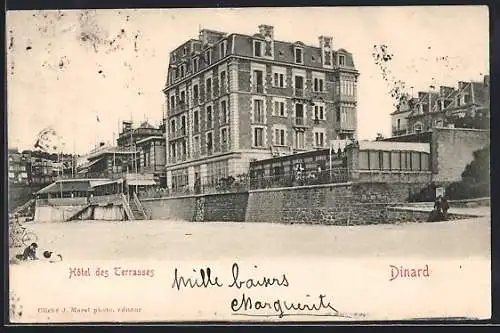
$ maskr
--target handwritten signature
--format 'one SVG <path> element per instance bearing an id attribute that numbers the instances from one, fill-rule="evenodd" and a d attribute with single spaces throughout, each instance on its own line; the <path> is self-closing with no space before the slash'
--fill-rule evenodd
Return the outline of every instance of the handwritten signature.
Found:
<path id="1" fill-rule="evenodd" d="M 179 290 L 182 288 L 188 288 L 192 289 L 197 288 L 206 288 L 213 287 L 220 288 L 224 286 L 224 284 L 219 277 L 214 274 L 210 268 L 202 269 L 198 271 L 192 270 L 200 276 L 186 277 L 180 275 L 178 269 L 176 267 L 174 273 L 174 279 L 172 284 L 172 288 Z M 281 277 L 268 277 L 264 276 L 258 279 L 250 278 L 240 278 L 239 265 L 235 262 L 232 266 L 232 279 L 231 283 L 227 285 L 230 288 L 235 288 L 239 289 L 244 288 L 251 289 L 249 288 L 265 287 L 265 288 L 273 286 L 286 287 L 290 286 L 286 274 L 282 274 Z"/>
<path id="2" fill-rule="evenodd" d="M 326 297 L 326 295 L 320 294 L 316 299 L 310 298 L 307 302 L 286 301 L 281 299 L 277 299 L 270 301 L 256 300 L 243 293 L 241 298 L 233 298 L 230 304 L 233 315 L 250 316 L 276 317 L 281 318 L 288 316 L 323 316 L 352 318 L 352 315 L 339 312 Z M 283 273 L 277 277 L 262 276 L 257 278 L 253 277 L 242 277 L 238 263 L 233 263 L 231 271 L 232 275 L 231 282 L 227 284 L 209 267 L 197 270 L 193 269 L 193 274 L 190 276 L 183 276 L 176 267 L 171 287 L 179 291 L 183 289 L 214 288 L 220 288 L 225 287 L 239 289 L 266 288 L 273 287 L 289 287 L 290 285 L 287 275 Z M 363 314 L 353 314 L 357 317 L 364 316 Z"/>

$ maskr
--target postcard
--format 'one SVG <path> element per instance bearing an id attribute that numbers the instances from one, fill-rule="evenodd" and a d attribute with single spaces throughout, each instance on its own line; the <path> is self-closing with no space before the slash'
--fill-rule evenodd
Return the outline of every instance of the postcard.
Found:
<path id="1" fill-rule="evenodd" d="M 9 212 L 9 303 L 11 324 L 55 323 L 282 322 L 298 321 L 347 322 L 430 319 L 489 319 L 491 315 L 491 260 L 489 15 L 487 6 L 431 6 L 351 7 L 59 10 L 7 11 L 8 192 Z"/>

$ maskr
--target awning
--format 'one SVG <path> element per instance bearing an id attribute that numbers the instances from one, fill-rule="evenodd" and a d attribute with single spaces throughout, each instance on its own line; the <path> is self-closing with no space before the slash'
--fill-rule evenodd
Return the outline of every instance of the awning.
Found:
<path id="1" fill-rule="evenodd" d="M 135 186 L 152 186 L 156 185 L 156 182 L 153 180 L 142 180 L 138 179 L 140 180 L 128 180 L 127 183 L 128 185 Z"/>
<path id="2" fill-rule="evenodd" d="M 122 179 L 118 179 L 118 180 L 99 181 L 90 181 L 90 185 L 91 187 L 95 187 L 100 186 L 107 185 L 115 183 L 120 183 L 124 181 Z"/>

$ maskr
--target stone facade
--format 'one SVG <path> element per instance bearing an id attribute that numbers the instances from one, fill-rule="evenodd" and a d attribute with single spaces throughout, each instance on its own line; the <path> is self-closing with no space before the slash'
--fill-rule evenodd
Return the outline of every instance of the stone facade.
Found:
<path id="1" fill-rule="evenodd" d="M 163 91 L 165 95 L 166 123 L 164 136 L 166 141 L 166 172 L 167 186 L 177 191 L 194 188 L 195 181 L 200 180 L 202 185 L 210 185 L 214 177 L 205 175 L 201 170 L 214 168 L 212 163 L 219 162 L 216 179 L 247 173 L 250 160 L 271 157 L 271 149 L 276 147 L 303 150 L 329 146 L 329 141 L 338 137 L 354 138 L 357 128 L 357 78 L 359 74 L 355 66 L 352 54 L 344 49 L 334 49 L 333 37 L 319 36 L 319 46 L 306 45 L 301 42 L 285 42 L 274 39 L 274 30 L 272 26 L 260 25 L 258 34 L 246 35 L 235 33 L 226 33 L 203 29 L 198 39 L 190 39 L 171 51 L 166 85 Z M 229 118 L 224 120 L 222 109 L 223 101 Z M 259 117 L 253 117 L 254 109 L 259 110 Z M 263 102 L 253 103 L 257 98 Z M 275 139 L 279 132 L 279 140 Z"/>

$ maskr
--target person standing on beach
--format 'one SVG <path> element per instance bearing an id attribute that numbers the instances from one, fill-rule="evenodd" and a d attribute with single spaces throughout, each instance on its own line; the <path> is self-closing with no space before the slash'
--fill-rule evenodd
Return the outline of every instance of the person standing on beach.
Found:
<path id="1" fill-rule="evenodd" d="M 449 204 L 447 199 L 445 198 L 447 197 L 443 197 L 441 201 L 441 207 L 442 211 L 443 219 L 445 222 L 448 218 L 447 212 L 449 208 Z"/>

